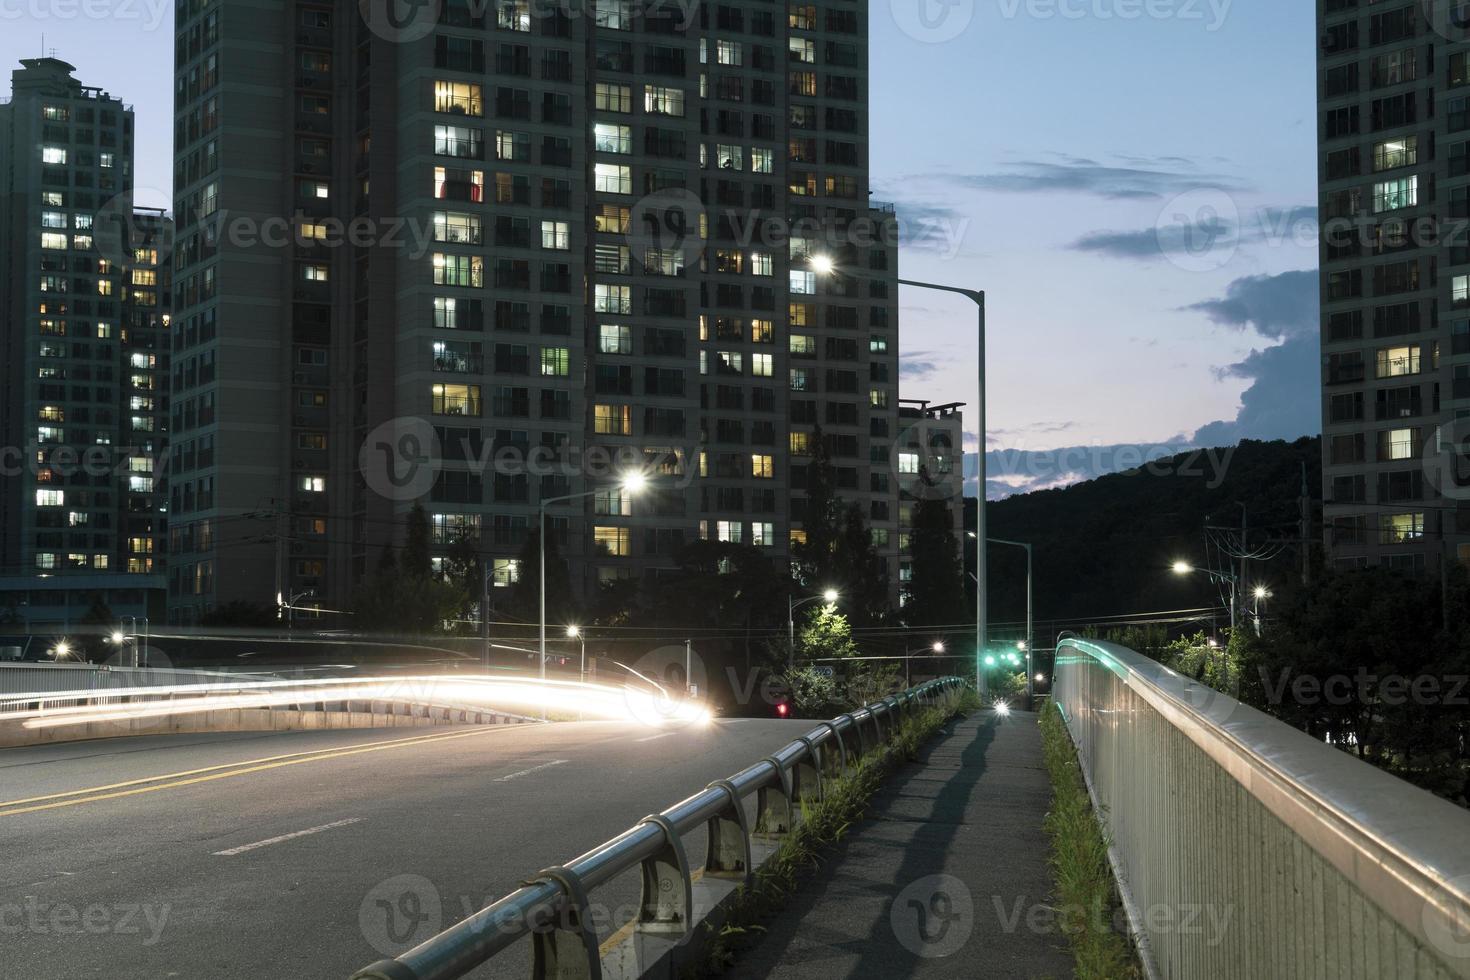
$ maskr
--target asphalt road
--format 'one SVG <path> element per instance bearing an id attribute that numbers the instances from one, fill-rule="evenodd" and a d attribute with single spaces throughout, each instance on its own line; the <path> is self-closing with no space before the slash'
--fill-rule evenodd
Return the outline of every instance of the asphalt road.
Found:
<path id="1" fill-rule="evenodd" d="M 758 760 L 811 727 L 808 721 L 730 720 L 668 733 L 632 724 L 600 722 L 510 726 L 162 736 L 0 750 L 0 978 L 276 978 L 346 978 L 357 968 L 414 944 L 501 896 L 540 868 L 564 863 L 654 812 Z M 630 916 L 637 895 L 636 870 L 592 895 L 612 928 Z M 525 976 L 530 947 L 523 943 L 474 976 Z M 685 839 L 691 862 L 703 861 L 703 833 Z"/>

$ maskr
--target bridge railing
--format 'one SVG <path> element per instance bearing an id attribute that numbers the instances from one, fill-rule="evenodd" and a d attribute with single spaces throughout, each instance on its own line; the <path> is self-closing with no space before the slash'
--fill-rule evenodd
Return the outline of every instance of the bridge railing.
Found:
<path id="1" fill-rule="evenodd" d="M 960 679 L 942 677 L 821 724 L 759 762 L 644 820 L 563 866 L 543 870 L 522 887 L 395 958 L 382 960 L 357 972 L 352 980 L 449 980 L 463 976 L 529 934 L 532 938 L 531 976 L 536 980 L 603 977 L 601 951 L 588 896 L 591 890 L 642 866 L 642 895 L 634 930 L 683 941 L 695 928 L 694 879 L 718 877 L 749 883 L 756 868 L 752 844 L 753 833 L 785 834 L 799 817 L 803 801 L 822 799 L 824 780 L 840 775 L 851 761 L 893 732 L 901 715 L 958 693 L 966 684 Z M 691 869 L 681 837 L 707 827 L 708 848 L 702 873 Z M 754 794 L 756 823 L 751 826 L 744 803 Z"/>
<path id="2" fill-rule="evenodd" d="M 1058 644 L 1053 695 L 1078 749 L 1081 766 L 1106 830 L 1128 917 L 1151 977 L 1470 978 L 1470 813 L 1122 646 L 1068 637 Z"/>

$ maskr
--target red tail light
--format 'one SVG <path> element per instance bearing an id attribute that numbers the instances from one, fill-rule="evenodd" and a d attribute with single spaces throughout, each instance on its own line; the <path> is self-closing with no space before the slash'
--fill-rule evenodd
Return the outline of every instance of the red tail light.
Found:
<path id="1" fill-rule="evenodd" d="M 787 716 L 789 711 L 788 705 L 785 703 L 781 703 L 776 706 L 777 714 L 783 718 Z"/>

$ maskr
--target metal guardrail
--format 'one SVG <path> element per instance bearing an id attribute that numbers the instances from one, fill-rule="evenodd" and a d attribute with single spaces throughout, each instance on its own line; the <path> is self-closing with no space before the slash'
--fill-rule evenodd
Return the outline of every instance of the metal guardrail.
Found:
<path id="1" fill-rule="evenodd" d="M 545 869 L 522 887 L 394 959 L 381 960 L 355 973 L 352 980 L 450 980 L 461 977 L 527 935 L 533 936 L 532 977 L 598 980 L 602 975 L 598 935 L 589 919 L 589 891 L 641 865 L 643 886 L 636 927 L 660 934 L 687 934 L 694 928 L 691 869 L 680 837 L 707 826 L 709 846 L 703 874 L 751 880 L 754 872 L 750 826 L 743 801 L 756 793 L 757 827 L 775 835 L 791 829 L 803 801 L 822 799 L 824 779 L 846 770 L 850 749 L 854 758 L 883 739 L 885 724 L 892 735 L 897 716 L 965 687 L 960 678 L 941 678 L 884 699 L 820 725 L 754 765 L 654 815 L 563 866 Z"/>
<path id="2" fill-rule="evenodd" d="M 1110 854 L 1145 966 L 1152 977 L 1412 977 L 1439 980 L 1470 977 L 1470 813 L 1124 647 L 1066 637 L 1058 642 L 1053 694 L 1076 744 L 1083 773 L 1111 843 Z"/>

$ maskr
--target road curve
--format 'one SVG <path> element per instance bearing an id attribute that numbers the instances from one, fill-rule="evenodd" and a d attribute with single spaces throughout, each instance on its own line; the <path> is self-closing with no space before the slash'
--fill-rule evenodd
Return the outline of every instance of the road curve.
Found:
<path id="1" fill-rule="evenodd" d="M 633 724 L 597 722 L 509 726 L 161 736 L 0 750 L 0 975 L 18 978 L 345 978 L 358 967 L 411 945 L 512 889 L 528 874 L 573 858 L 658 810 L 758 760 L 811 727 L 808 721 L 728 720 L 668 733 Z M 636 898 L 636 876 L 627 876 L 592 895 L 611 921 L 625 917 Z M 482 976 L 524 976 L 529 949 L 509 953 Z M 687 838 L 691 861 L 703 860 L 703 834 Z"/>

